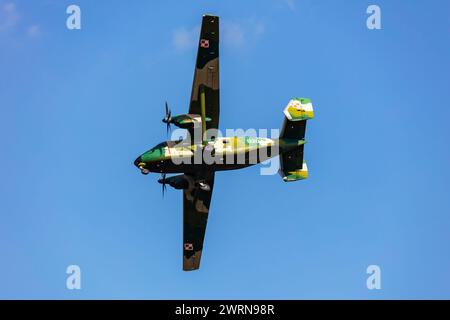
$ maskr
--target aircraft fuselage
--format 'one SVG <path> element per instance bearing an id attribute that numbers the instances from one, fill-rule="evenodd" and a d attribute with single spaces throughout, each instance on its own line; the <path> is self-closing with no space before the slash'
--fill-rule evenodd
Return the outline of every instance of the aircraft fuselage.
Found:
<path id="1" fill-rule="evenodd" d="M 241 169 L 267 160 L 278 155 L 282 151 L 287 151 L 305 143 L 305 140 L 289 139 L 275 139 L 255 137 L 221 137 L 209 142 L 203 143 L 193 144 L 182 141 L 168 141 L 161 143 L 144 153 L 135 160 L 135 164 L 141 171 L 144 175 L 150 172 L 161 173 L 189 173 L 193 174 L 207 170 L 212 171 L 219 171 Z"/>

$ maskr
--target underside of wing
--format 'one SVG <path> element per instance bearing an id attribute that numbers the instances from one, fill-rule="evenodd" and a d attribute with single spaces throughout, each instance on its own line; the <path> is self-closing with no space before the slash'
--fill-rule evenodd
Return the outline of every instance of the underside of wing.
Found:
<path id="1" fill-rule="evenodd" d="M 200 188 L 197 183 L 191 188 L 183 190 L 183 271 L 189 271 L 199 269 L 208 217 L 209 209 L 213 190 L 214 178 L 214 173 L 208 173 L 201 181 L 205 187 L 205 185 L 209 188 Z"/>
<path id="2" fill-rule="evenodd" d="M 202 92 L 204 93 L 205 103 L 205 116 L 210 119 L 206 124 L 206 129 L 217 129 L 219 124 L 220 99 L 219 92 L 219 16 L 203 15 L 202 24 L 198 46 L 198 50 L 195 70 L 189 109 L 189 114 L 202 115 L 201 98 Z"/>

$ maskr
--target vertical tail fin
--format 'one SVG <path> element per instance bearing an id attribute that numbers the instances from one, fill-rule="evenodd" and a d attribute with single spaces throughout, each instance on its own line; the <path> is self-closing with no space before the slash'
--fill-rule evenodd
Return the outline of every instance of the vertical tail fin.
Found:
<path id="1" fill-rule="evenodd" d="M 295 139 L 301 140 L 304 139 L 305 132 L 306 126 L 306 120 L 312 119 L 314 115 L 313 107 L 310 99 L 304 98 L 293 98 L 288 104 L 284 110 L 285 117 L 280 138 Z"/>

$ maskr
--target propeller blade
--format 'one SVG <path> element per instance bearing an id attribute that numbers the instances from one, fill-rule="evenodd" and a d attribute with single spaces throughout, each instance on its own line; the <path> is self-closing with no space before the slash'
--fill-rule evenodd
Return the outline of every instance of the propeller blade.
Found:
<path id="1" fill-rule="evenodd" d="M 171 111 L 168 105 L 167 100 L 165 103 L 165 121 L 170 121 L 171 115 Z"/>
<path id="2" fill-rule="evenodd" d="M 157 181 L 160 182 L 162 185 L 162 194 L 163 198 L 166 190 L 166 174 L 162 174 L 162 176 L 160 180 Z"/>
<path id="3" fill-rule="evenodd" d="M 165 124 L 166 122 L 166 134 L 168 135 L 171 128 L 170 124 L 171 122 L 171 111 L 168 105 L 167 100 L 165 103 L 165 116 L 163 120 L 162 120 Z"/>
<path id="4" fill-rule="evenodd" d="M 170 122 L 166 122 L 166 134 L 168 137 L 169 134 L 170 129 L 171 131 L 171 127 Z"/>

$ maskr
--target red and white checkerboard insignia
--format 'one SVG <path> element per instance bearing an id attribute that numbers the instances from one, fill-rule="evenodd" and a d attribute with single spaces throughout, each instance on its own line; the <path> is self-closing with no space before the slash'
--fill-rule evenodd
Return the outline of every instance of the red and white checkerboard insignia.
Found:
<path id="1" fill-rule="evenodd" d="M 200 47 L 203 48 L 209 48 L 209 40 L 205 39 L 201 39 L 200 42 Z"/>
<path id="2" fill-rule="evenodd" d="M 184 249 L 190 251 L 194 250 L 193 249 L 193 244 L 191 243 L 185 243 L 184 245 Z"/>

